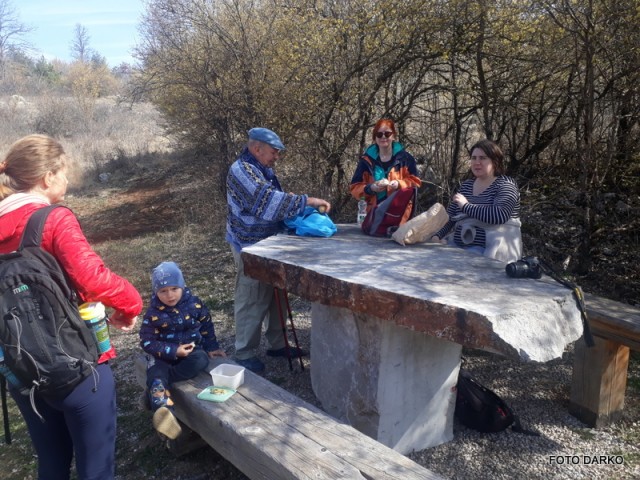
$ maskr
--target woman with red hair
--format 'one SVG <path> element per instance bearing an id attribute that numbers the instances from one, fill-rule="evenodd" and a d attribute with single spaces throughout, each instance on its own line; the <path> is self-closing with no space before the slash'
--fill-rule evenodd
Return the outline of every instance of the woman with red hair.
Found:
<path id="1" fill-rule="evenodd" d="M 418 174 L 415 160 L 397 140 L 397 133 L 395 124 L 391 119 L 383 118 L 378 121 L 373 128 L 372 135 L 373 144 L 368 147 L 360 158 L 351 181 L 350 191 L 354 198 L 359 199 L 363 197 L 367 200 L 367 211 L 371 210 L 374 206 L 385 199 L 389 194 L 401 188 L 418 187 L 422 184 Z"/>

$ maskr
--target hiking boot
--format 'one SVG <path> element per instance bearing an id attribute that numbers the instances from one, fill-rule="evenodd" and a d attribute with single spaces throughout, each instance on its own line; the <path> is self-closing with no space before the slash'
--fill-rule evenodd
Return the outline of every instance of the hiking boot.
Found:
<path id="1" fill-rule="evenodd" d="M 152 419 L 153 425 L 157 432 L 171 440 L 176 439 L 182 431 L 182 429 L 177 419 L 170 408 L 163 406 L 157 409 L 154 414 Z"/>
<path id="2" fill-rule="evenodd" d="M 157 410 L 162 407 L 173 408 L 173 402 L 170 397 L 170 393 L 164 386 L 161 379 L 154 379 L 151 386 L 149 390 L 149 398 L 150 402 L 151 410 L 155 412 Z"/>
<path id="3" fill-rule="evenodd" d="M 235 359 L 235 361 L 238 365 L 242 366 L 255 373 L 261 372 L 265 370 L 265 364 L 260 360 L 256 357 L 252 357 L 248 359 Z"/>
<path id="4" fill-rule="evenodd" d="M 273 350 L 267 350 L 266 353 L 268 356 L 275 357 L 283 357 L 287 358 L 288 357 L 295 358 L 307 356 L 309 355 L 309 352 L 300 348 L 296 347 L 284 347 L 279 349 Z M 289 353 L 286 353 L 288 349 Z"/>

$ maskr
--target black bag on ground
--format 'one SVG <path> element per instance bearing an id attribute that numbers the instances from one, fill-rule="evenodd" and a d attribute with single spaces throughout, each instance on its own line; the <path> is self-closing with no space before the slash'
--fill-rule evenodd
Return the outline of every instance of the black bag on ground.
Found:
<path id="1" fill-rule="evenodd" d="M 485 433 L 502 431 L 511 426 L 513 431 L 533 435 L 539 435 L 538 433 L 522 428 L 519 419 L 508 405 L 495 393 L 482 385 L 472 377 L 470 373 L 461 368 L 458 376 L 455 415 L 461 423 L 469 428 Z"/>
<path id="2" fill-rule="evenodd" d="M 97 345 L 90 330 L 79 315 L 76 292 L 69 285 L 64 272 L 54 257 L 40 247 L 44 223 L 50 211 L 59 206 L 53 205 L 35 211 L 29 219 L 17 251 L 0 255 L 0 343 L 3 347 L 6 364 L 22 384 L 21 393 L 39 394 L 53 398 L 63 398 L 86 378 L 95 373 L 98 356 Z"/>

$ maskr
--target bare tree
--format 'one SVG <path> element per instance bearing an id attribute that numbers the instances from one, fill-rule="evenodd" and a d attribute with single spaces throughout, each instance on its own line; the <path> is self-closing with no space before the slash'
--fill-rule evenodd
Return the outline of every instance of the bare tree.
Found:
<path id="1" fill-rule="evenodd" d="M 74 36 L 70 44 L 71 57 L 75 60 L 84 63 L 88 62 L 91 58 L 93 54 L 92 50 L 89 48 L 90 36 L 86 28 L 79 23 L 75 25 Z"/>
<path id="2" fill-rule="evenodd" d="M 24 38 L 25 34 L 33 30 L 31 27 L 28 27 L 20 21 L 10 0 L 0 0 L 0 76 L 4 77 L 7 59 L 7 54 L 9 50 L 23 50 L 29 48 L 29 44 Z"/>

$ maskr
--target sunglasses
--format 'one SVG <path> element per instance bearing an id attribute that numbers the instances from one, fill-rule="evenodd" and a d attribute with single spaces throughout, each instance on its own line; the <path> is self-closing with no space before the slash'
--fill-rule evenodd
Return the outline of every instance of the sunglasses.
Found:
<path id="1" fill-rule="evenodd" d="M 390 138 L 393 134 L 393 132 L 389 131 L 382 132 L 378 131 L 380 132 L 376 132 L 375 136 L 378 138 L 383 138 L 381 137 Z"/>

